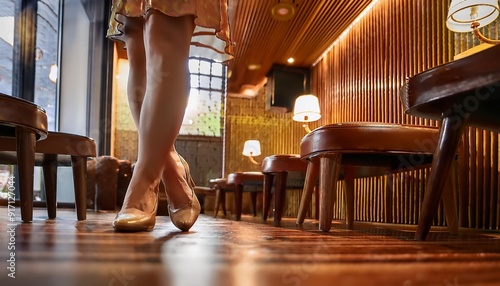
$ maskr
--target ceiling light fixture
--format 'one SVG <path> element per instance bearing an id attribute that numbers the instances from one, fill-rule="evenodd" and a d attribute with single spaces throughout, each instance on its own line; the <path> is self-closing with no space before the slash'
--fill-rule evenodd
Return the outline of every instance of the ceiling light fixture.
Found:
<path id="1" fill-rule="evenodd" d="M 247 67 L 248 70 L 257 70 L 261 68 L 261 65 L 259 64 L 249 64 Z"/>
<path id="2" fill-rule="evenodd" d="M 274 5 L 271 9 L 271 12 L 272 16 L 275 20 L 282 21 L 287 21 L 293 18 L 296 12 L 296 7 L 299 5 L 295 3 L 295 0 L 285 2 L 287 1 L 278 0 L 278 3 Z"/>

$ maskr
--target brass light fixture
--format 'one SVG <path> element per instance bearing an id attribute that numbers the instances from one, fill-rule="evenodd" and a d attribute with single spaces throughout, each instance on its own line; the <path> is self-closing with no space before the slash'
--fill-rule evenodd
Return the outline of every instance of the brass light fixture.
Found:
<path id="1" fill-rule="evenodd" d="M 500 12 L 498 0 L 452 0 L 450 6 L 446 23 L 447 26 L 451 31 L 464 33 L 465 32 L 473 32 L 476 37 L 482 42 L 491 45 L 500 43 L 500 40 L 491 40 L 480 33 L 479 28 L 486 26 L 497 19 Z"/>

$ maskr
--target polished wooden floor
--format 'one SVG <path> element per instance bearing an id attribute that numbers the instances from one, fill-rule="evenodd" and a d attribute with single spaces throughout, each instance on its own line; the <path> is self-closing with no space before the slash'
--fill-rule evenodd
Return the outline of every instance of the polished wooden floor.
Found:
<path id="1" fill-rule="evenodd" d="M 0 285 L 176 285 L 245 285 L 401 285 L 405 286 L 424 285 L 456 286 L 461 285 L 500 285 L 500 232 L 462 230 L 459 236 L 450 235 L 443 229 L 434 229 L 424 243 L 413 240 L 415 227 L 355 223 L 355 230 L 346 230 L 342 222 L 335 222 L 330 233 L 319 232 L 317 222 L 309 219 L 301 229 L 295 226 L 294 219 L 285 219 L 281 227 L 274 227 L 271 222 L 263 223 L 256 218 L 245 216 L 238 222 L 222 217 L 218 218 L 202 215 L 189 233 L 178 232 L 170 222 L 168 217 L 160 216 L 153 232 L 135 233 L 116 233 L 109 225 L 115 214 L 90 212 L 85 222 L 75 222 L 76 215 L 73 210 L 58 210 L 58 219 L 46 221 L 46 210 L 36 208 L 33 222 L 29 224 L 17 223 L 11 226 L 7 216 L 7 208 L 1 207 L 0 212 Z M 9 269 L 9 236 L 15 232 L 15 279 L 8 277 Z M 17 220 L 21 216 L 16 210 Z"/>

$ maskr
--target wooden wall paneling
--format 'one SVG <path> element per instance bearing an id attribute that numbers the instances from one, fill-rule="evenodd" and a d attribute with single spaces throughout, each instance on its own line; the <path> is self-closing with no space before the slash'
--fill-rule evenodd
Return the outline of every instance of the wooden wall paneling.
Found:
<path id="1" fill-rule="evenodd" d="M 500 203 L 498 201 L 498 187 L 498 166 L 499 168 L 498 159 L 498 154 L 495 153 L 494 150 L 499 150 L 498 137 L 497 133 L 491 133 L 491 149 L 492 151 L 490 155 L 492 160 L 490 172 L 491 180 L 491 187 L 492 193 L 491 191 L 490 208 L 491 208 L 490 213 L 490 228 L 494 228 L 497 224 L 497 217 L 496 215 L 498 211 Z"/>
<path id="2" fill-rule="evenodd" d="M 468 132 L 465 132 L 462 139 L 458 154 L 459 158 L 459 177 L 460 185 L 459 204 L 459 221 L 461 227 L 468 227 L 470 222 L 469 217 L 469 208 L 468 210 L 469 202 L 469 153 L 468 155 L 469 147 L 469 141 Z"/>
<path id="3" fill-rule="evenodd" d="M 491 189 L 491 164 L 492 166 L 491 157 L 491 132 L 487 131 L 483 131 L 484 145 L 483 165 L 484 169 L 483 174 L 483 185 L 484 191 L 483 196 L 484 194 L 483 203 L 483 219 L 485 228 L 490 228 L 490 219 L 491 209 L 490 202 L 492 190 Z"/>

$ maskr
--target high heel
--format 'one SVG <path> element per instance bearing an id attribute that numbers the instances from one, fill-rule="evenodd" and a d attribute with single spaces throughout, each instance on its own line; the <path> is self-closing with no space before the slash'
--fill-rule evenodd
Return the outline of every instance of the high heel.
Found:
<path id="1" fill-rule="evenodd" d="M 184 167 L 186 174 L 186 180 L 191 190 L 192 197 L 190 202 L 177 209 L 172 209 L 169 203 L 168 208 L 169 215 L 173 224 L 178 228 L 183 231 L 188 231 L 196 221 L 198 217 L 201 210 L 201 207 L 197 198 L 194 192 L 195 185 L 193 180 L 189 172 L 189 167 L 186 161 L 179 155 L 180 160 Z"/>
<path id="2" fill-rule="evenodd" d="M 156 216 L 158 204 L 158 201 L 155 201 L 155 207 L 151 213 L 146 213 L 143 211 L 133 208 L 129 208 L 119 212 L 115 218 L 112 223 L 113 227 L 116 231 L 129 231 L 133 232 L 140 231 L 150 231 L 154 228 L 156 221 Z"/>

